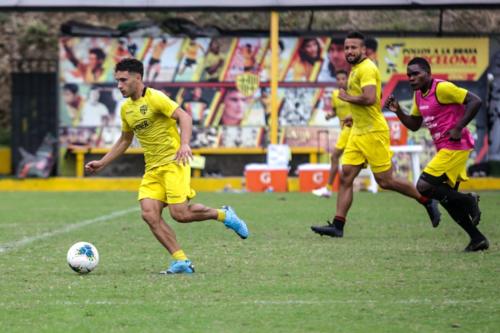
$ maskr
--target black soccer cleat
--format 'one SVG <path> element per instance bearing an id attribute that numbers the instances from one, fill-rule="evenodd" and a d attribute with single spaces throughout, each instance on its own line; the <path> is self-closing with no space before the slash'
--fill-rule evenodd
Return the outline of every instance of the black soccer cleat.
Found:
<path id="1" fill-rule="evenodd" d="M 479 203 L 480 197 L 477 193 L 472 192 L 467 194 L 473 198 L 473 204 L 471 209 L 471 213 L 470 215 L 472 224 L 476 226 L 479 224 L 481 217 L 481 211 L 479 207 Z"/>
<path id="2" fill-rule="evenodd" d="M 431 199 L 426 202 L 428 203 L 423 204 L 428 214 L 431 221 L 433 227 L 435 228 L 439 226 L 440 222 L 441 214 L 438 207 L 438 201 L 434 199 Z"/>
<path id="3" fill-rule="evenodd" d="M 316 233 L 322 236 L 327 235 L 332 237 L 341 238 L 343 237 L 343 230 L 336 228 L 334 224 L 328 221 L 327 222 L 328 224 L 324 226 L 311 226 L 311 230 Z"/>
<path id="4" fill-rule="evenodd" d="M 489 241 L 485 238 L 482 239 L 478 241 L 473 241 L 471 240 L 470 242 L 464 250 L 464 252 L 474 252 L 487 250 L 489 247 Z"/>

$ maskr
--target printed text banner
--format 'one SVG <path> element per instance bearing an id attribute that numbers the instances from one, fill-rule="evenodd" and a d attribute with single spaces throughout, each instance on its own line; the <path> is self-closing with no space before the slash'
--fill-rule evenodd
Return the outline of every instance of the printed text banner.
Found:
<path id="1" fill-rule="evenodd" d="M 381 74 L 382 81 L 387 83 L 393 74 L 406 74 L 406 68 L 409 61 L 415 57 L 422 57 L 428 60 L 431 66 L 433 74 L 447 74 L 449 80 L 466 81 L 475 81 L 479 79 L 488 66 L 489 50 L 489 42 L 488 38 L 390 38 L 379 38 L 378 58 Z"/>

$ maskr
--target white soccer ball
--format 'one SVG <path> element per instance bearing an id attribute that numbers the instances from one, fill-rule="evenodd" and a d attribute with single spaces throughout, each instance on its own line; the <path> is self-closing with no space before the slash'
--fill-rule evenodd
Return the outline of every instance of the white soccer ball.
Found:
<path id="1" fill-rule="evenodd" d="M 95 269 L 98 264 L 99 260 L 99 255 L 97 250 L 95 246 L 90 243 L 86 242 L 78 242 L 71 246 L 67 253 L 67 262 L 71 269 L 80 274 L 85 274 L 90 272 Z"/>

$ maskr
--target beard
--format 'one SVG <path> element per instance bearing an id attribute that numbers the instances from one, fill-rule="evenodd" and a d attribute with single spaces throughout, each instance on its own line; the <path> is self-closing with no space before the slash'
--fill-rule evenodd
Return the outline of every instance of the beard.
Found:
<path id="1" fill-rule="evenodd" d="M 353 65 L 358 63 L 361 59 L 362 58 L 362 54 L 359 54 L 353 57 L 351 57 L 351 61 L 346 55 L 346 60 L 349 64 Z"/>

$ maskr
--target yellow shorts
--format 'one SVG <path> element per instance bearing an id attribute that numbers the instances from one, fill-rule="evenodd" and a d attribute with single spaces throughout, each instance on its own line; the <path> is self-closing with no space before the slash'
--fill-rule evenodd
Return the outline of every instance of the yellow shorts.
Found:
<path id="1" fill-rule="evenodd" d="M 335 147 L 338 150 L 344 150 L 347 144 L 351 131 L 351 127 L 345 126 L 344 126 L 341 131 L 337 140 Z"/>
<path id="2" fill-rule="evenodd" d="M 155 168 L 146 172 L 143 176 L 139 190 L 138 201 L 146 198 L 158 200 L 170 204 L 176 204 L 185 202 L 185 201 L 194 197 L 196 193 L 190 186 L 191 169 L 189 165 L 181 165 L 174 162 L 161 166 Z"/>
<path id="3" fill-rule="evenodd" d="M 468 179 L 466 172 L 466 164 L 470 154 L 471 150 L 457 150 L 441 149 L 427 165 L 423 171 L 435 177 L 439 177 L 446 173 L 450 187 L 454 187 L 457 181 L 467 181 Z"/>
<path id="4" fill-rule="evenodd" d="M 373 173 L 380 173 L 389 170 L 392 166 L 392 162 L 391 160 L 393 153 L 390 149 L 390 139 L 389 132 L 382 131 L 380 132 L 374 132 L 358 135 L 351 135 L 346 146 L 341 160 L 343 165 L 360 165 L 368 163 Z"/>

